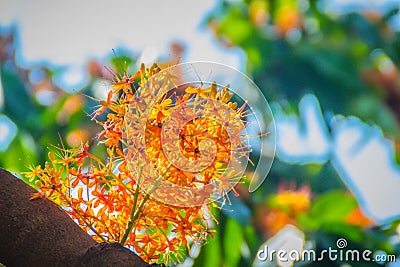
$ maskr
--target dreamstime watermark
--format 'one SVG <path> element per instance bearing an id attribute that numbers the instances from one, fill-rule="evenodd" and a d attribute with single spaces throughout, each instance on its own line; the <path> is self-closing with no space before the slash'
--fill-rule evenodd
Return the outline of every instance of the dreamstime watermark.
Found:
<path id="1" fill-rule="evenodd" d="M 339 238 L 336 243 L 336 247 L 334 248 L 330 247 L 327 249 L 322 250 L 318 252 L 312 249 L 306 249 L 299 251 L 294 249 L 289 251 L 283 249 L 277 250 L 270 250 L 267 245 L 258 251 L 257 256 L 258 260 L 263 261 L 267 261 L 291 262 L 298 261 L 319 262 L 329 260 L 329 261 L 352 262 L 359 262 L 363 261 L 368 262 L 377 262 L 381 263 L 388 262 L 396 262 L 396 255 L 386 253 L 382 251 L 373 252 L 373 251 L 367 249 L 363 250 L 351 249 L 346 249 L 347 245 L 347 240 L 343 238 Z"/>

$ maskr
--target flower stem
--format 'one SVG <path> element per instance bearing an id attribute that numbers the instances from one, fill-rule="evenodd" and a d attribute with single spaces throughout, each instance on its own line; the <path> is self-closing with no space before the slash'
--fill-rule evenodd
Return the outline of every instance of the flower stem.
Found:
<path id="1" fill-rule="evenodd" d="M 150 190 L 145 196 L 140 203 L 139 207 L 136 209 L 137 202 L 140 188 L 139 184 L 142 171 L 142 169 L 140 169 L 138 183 L 136 184 L 136 188 L 134 197 L 134 201 L 130 216 L 130 219 L 124 234 L 120 242 L 122 246 L 124 246 L 130 233 L 131 232 L 134 225 L 134 224 L 139 217 L 141 211 L 145 203 L 149 198 L 151 194 L 152 193 L 153 193 L 160 183 L 161 180 L 170 168 L 172 165 L 172 163 L 170 163 L 162 175 L 160 175 L 153 186 Z"/>

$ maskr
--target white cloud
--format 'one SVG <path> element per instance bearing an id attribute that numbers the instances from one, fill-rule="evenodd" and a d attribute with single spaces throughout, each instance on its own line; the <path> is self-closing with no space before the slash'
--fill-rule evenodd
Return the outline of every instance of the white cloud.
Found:
<path id="1" fill-rule="evenodd" d="M 317 162 L 322 163 L 328 160 L 330 149 L 329 135 L 318 101 L 314 95 L 306 95 L 301 100 L 299 104 L 299 110 L 300 118 L 296 115 L 286 115 L 278 107 L 275 112 L 275 120 L 277 131 L 277 155 L 281 157 L 284 160 L 291 163 L 302 163 Z"/>
<path id="2" fill-rule="evenodd" d="M 19 59 L 23 65 L 31 65 L 37 62 L 47 62 L 53 65 L 62 66 L 68 66 L 70 74 L 74 68 L 79 69 L 88 57 L 101 58 L 110 54 L 112 48 L 123 47 L 135 52 L 147 51 L 143 59 L 150 60 L 161 55 L 168 55 L 168 47 L 171 42 L 178 41 L 183 41 L 188 50 L 183 60 L 187 61 L 200 60 L 220 62 L 238 68 L 240 64 L 236 49 L 226 50 L 217 47 L 216 42 L 212 37 L 212 33 L 201 29 L 200 24 L 204 17 L 214 6 L 214 0 L 208 0 L 199 2 L 175 0 L 167 1 L 131 1 L 127 0 L 113 1 L 80 1 L 76 0 L 68 1 L 39 0 L 34 2 L 21 0 L 3 0 L 0 9 L 0 24 L 7 25 L 15 23 L 19 29 L 20 53 Z"/>
<path id="3" fill-rule="evenodd" d="M 364 123 L 357 118 L 353 117 L 345 118 L 337 116 L 332 124 L 333 132 L 333 141 L 334 145 L 332 162 L 341 177 L 350 189 L 355 195 L 359 203 L 367 214 L 378 221 L 384 223 L 400 215 L 400 207 L 394 203 L 400 203 L 400 169 L 394 161 L 394 147 L 393 143 L 384 137 L 381 130 L 376 126 L 370 126 Z"/>

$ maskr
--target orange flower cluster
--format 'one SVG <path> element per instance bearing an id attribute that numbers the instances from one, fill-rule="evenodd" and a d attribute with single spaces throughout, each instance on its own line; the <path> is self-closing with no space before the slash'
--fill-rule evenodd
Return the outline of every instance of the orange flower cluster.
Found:
<path id="1" fill-rule="evenodd" d="M 229 167 L 233 149 L 239 150 L 239 155 L 245 155 L 246 146 L 232 146 L 240 141 L 240 133 L 243 129 L 244 106 L 238 108 L 236 103 L 230 101 L 232 96 L 227 87 L 219 89 L 215 83 L 206 88 L 188 86 L 182 96 L 177 93 L 164 96 L 162 100 L 153 105 L 146 121 L 144 134 L 131 127 L 126 128 L 126 121 L 133 102 L 137 110 L 146 109 L 147 103 L 136 94 L 136 87 L 142 87 L 153 76 L 161 71 L 157 64 L 147 68 L 142 65 L 140 71 L 131 77 L 124 76 L 116 78 L 106 100 L 98 100 L 99 105 L 92 115 L 92 119 L 104 128 L 98 135 L 99 142 L 105 146 L 107 151 L 107 160 L 102 160 L 90 152 L 88 142 L 77 149 L 58 148 L 49 154 L 50 162 L 46 162 L 45 167 L 33 166 L 25 174 L 28 179 L 36 182 L 38 192 L 32 199 L 44 196 L 52 200 L 62 207 L 77 223 L 97 240 L 103 242 L 119 242 L 133 250 L 147 262 L 175 262 L 182 259 L 186 250 L 192 242 L 201 242 L 214 232 L 209 227 L 209 219 L 213 218 L 211 210 L 213 204 L 204 200 L 200 205 L 178 206 L 152 198 L 151 192 L 144 190 L 141 183 L 150 174 L 145 167 L 139 165 L 132 168 L 129 159 L 141 155 L 129 155 L 124 136 L 124 130 L 129 132 L 132 142 L 144 138 L 146 145 L 138 150 L 146 154 L 152 167 L 165 180 L 175 185 L 200 189 L 211 183 L 218 185 L 217 191 L 221 193 L 229 190 L 233 180 L 238 181 L 237 173 Z M 187 169 L 183 170 L 171 163 L 171 159 L 163 147 L 162 125 L 172 122 L 168 118 L 173 115 L 174 108 L 183 103 L 189 103 L 183 107 L 201 107 L 195 110 L 208 110 L 210 114 L 204 118 L 196 117 L 187 121 L 181 121 L 182 126 L 178 133 L 178 138 L 170 142 L 177 145 L 179 151 L 188 162 L 197 161 L 201 166 L 203 155 L 208 153 L 214 156 L 201 171 L 194 173 Z M 229 108 L 221 113 L 219 107 L 201 99 L 205 97 L 214 100 Z M 106 121 L 98 120 L 100 114 L 106 114 Z M 226 123 L 222 125 L 217 116 L 223 116 Z M 150 191 L 157 189 L 158 183 L 154 183 Z M 210 193 L 205 192 L 203 198 L 211 197 Z M 171 193 L 171 198 L 179 197 Z"/>
<path id="2" fill-rule="evenodd" d="M 193 191 L 185 191 L 186 196 L 171 196 L 171 191 L 167 190 L 162 197 L 180 197 L 182 206 L 191 199 L 190 203 L 203 202 L 213 194 L 224 195 L 239 181 L 235 177 L 235 170 L 230 165 L 231 161 L 239 161 L 238 158 L 245 156 L 248 151 L 246 146 L 242 144 L 240 132 L 244 129 L 241 114 L 243 107 L 237 110 L 237 104 L 230 102 L 232 95 L 225 86 L 219 92 L 215 83 L 206 88 L 194 87 L 187 87 L 183 96 L 172 96 L 154 105 L 146 121 L 145 140 L 145 152 L 150 160 L 152 165 L 156 167 L 158 174 L 168 170 L 163 179 L 175 185 L 182 187 L 203 190 Z M 164 137 L 162 132 L 166 127 Z"/>
<path id="3" fill-rule="evenodd" d="M 296 225 L 296 219 L 298 215 L 308 212 L 311 204 L 311 192 L 309 187 L 304 186 L 304 187 L 297 189 L 282 189 L 278 191 L 275 195 L 271 196 L 268 203 L 269 209 L 267 210 L 263 210 L 262 214 L 260 214 L 261 218 L 261 228 L 267 231 L 266 234 L 268 235 L 272 235 L 276 233 L 288 224 Z"/>

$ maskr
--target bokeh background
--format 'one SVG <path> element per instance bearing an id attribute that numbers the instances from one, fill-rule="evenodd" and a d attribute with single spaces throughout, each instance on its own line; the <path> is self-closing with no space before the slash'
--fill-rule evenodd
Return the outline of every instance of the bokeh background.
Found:
<path id="1" fill-rule="evenodd" d="M 1 0 L 0 5 L 0 166 L 16 173 L 26 170 L 28 164 L 43 164 L 47 156 L 47 148 L 63 139 L 68 146 L 76 146 L 85 141 L 94 142 L 98 126 L 88 118 L 96 103 L 84 95 L 105 98 L 110 86 L 110 75 L 104 65 L 122 71 L 112 51 L 114 47 L 120 59 L 130 66 L 132 74 L 142 61 L 148 64 L 156 61 L 166 66 L 180 62 L 199 60 L 219 62 L 236 68 L 250 76 L 263 92 L 273 111 L 277 132 L 276 158 L 267 179 L 257 191 L 250 194 L 244 186 L 238 185 L 239 197 L 230 197 L 232 203 L 219 211 L 215 237 L 201 247 L 193 247 L 181 266 L 291 266 L 292 262 L 256 261 L 257 251 L 267 245 L 272 249 L 286 248 L 313 249 L 319 252 L 330 247 L 337 248 L 336 241 L 340 238 L 346 239 L 348 249 L 371 250 L 375 254 L 400 256 L 400 72 L 400 21 L 398 0 L 318 0 L 177 1 L 23 1 Z M 400 262 L 361 262 L 331 261 L 327 259 L 322 262 L 297 262 L 295 266 L 400 266 Z M 93 152 L 105 156 L 101 148 Z"/>

